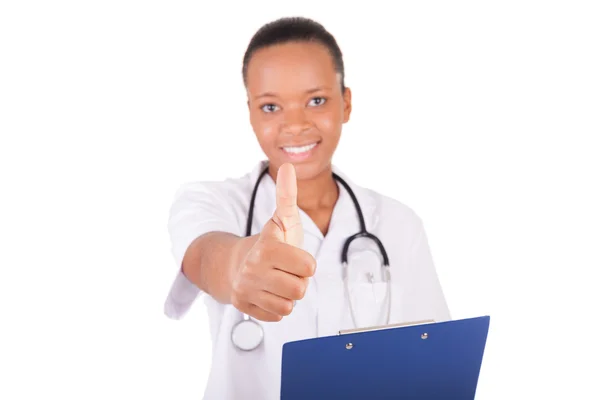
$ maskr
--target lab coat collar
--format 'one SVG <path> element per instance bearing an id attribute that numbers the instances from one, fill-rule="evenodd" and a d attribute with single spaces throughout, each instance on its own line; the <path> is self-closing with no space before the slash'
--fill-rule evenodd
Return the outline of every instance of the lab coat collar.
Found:
<path id="1" fill-rule="evenodd" d="M 334 209 L 328 232 L 339 229 L 341 227 L 354 233 L 360 231 L 360 226 L 357 212 L 350 196 L 344 187 L 338 183 L 339 189 L 339 197 Z M 260 221 L 261 227 L 273 214 L 276 207 L 276 188 L 274 180 L 268 175 L 263 177 L 258 190 L 255 205 L 255 217 Z M 333 164 L 332 169 L 338 175 L 347 183 L 355 194 L 362 210 L 366 225 L 368 231 L 372 230 L 377 222 L 376 213 L 376 206 L 374 197 L 370 191 L 355 184 L 337 167 Z M 304 211 L 300 210 L 300 216 L 306 233 L 313 235 L 320 239 L 323 239 L 323 234 L 312 220 Z M 250 196 L 256 183 L 256 181 L 268 164 L 268 160 L 263 160 L 256 165 L 250 174 Z M 266 211 L 266 214 L 259 213 L 259 209 Z M 262 206 L 257 207 L 258 203 Z"/>

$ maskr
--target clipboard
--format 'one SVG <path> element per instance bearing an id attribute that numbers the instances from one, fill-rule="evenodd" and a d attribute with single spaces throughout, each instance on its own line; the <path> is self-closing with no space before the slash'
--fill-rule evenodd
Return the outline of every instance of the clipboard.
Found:
<path id="1" fill-rule="evenodd" d="M 338 335 L 284 343 L 282 355 L 281 400 L 332 399 L 408 399 L 431 400 L 447 399 L 460 400 L 474 400 L 488 334 L 490 316 L 434 323 L 429 321 L 391 326 L 386 326 L 350 331 L 341 331 Z"/>

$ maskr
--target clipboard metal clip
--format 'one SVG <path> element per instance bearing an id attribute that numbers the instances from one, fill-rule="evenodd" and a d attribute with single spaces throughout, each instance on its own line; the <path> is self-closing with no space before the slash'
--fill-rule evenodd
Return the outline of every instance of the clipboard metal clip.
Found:
<path id="1" fill-rule="evenodd" d="M 341 330 L 338 333 L 338 335 L 350 334 L 354 333 L 365 332 L 403 327 L 411 326 L 429 324 L 436 322 L 433 320 L 420 320 L 422 321 L 406 322 L 393 324 L 374 326 L 370 327 L 360 328 Z"/>

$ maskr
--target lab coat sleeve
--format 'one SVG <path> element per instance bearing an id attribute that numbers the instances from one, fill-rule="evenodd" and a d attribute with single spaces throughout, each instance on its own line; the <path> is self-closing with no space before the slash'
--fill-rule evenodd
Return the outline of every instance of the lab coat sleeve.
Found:
<path id="1" fill-rule="evenodd" d="M 412 260 L 412 266 L 415 270 L 414 276 L 416 277 L 413 288 L 414 293 L 422 305 L 427 305 L 428 317 L 433 319 L 437 322 L 447 321 L 451 320 L 451 316 L 435 266 L 427 236 L 421 220 L 419 219 L 418 226 L 412 248 L 411 254 Z"/>
<path id="2" fill-rule="evenodd" d="M 230 207 L 227 193 L 220 188 L 218 183 L 195 183 L 182 186 L 177 192 L 169 213 L 168 230 L 171 243 L 171 249 L 177 270 L 175 278 L 170 287 L 164 306 L 165 315 L 173 319 L 181 319 L 189 310 L 194 302 L 203 292 L 182 273 L 182 262 L 187 249 L 194 240 L 205 233 L 217 231 L 238 234 L 238 225 L 234 214 Z"/>

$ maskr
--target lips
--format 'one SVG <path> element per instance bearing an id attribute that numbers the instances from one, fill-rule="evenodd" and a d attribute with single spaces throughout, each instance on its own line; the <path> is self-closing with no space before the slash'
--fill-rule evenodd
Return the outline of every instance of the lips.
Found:
<path id="1" fill-rule="evenodd" d="M 284 146 L 283 149 L 285 152 L 293 154 L 299 154 L 307 152 L 313 149 L 319 143 L 315 142 L 314 142 L 309 144 L 300 146 Z"/>
<path id="2" fill-rule="evenodd" d="M 308 159 L 314 154 L 314 149 L 318 147 L 321 141 L 314 141 L 296 145 L 281 146 L 281 149 L 288 158 L 293 161 L 303 161 Z"/>

